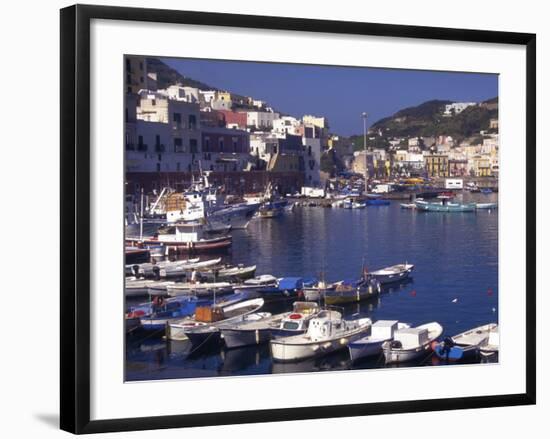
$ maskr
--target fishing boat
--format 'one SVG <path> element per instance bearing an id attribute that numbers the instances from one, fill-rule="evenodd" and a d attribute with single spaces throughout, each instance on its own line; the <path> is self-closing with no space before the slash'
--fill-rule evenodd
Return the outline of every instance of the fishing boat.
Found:
<path id="1" fill-rule="evenodd" d="M 241 281 L 249 279 L 254 277 L 256 269 L 256 265 L 248 266 L 239 265 L 237 266 L 229 266 L 221 268 L 215 268 L 205 271 L 201 273 L 201 277 L 207 281 Z"/>
<path id="2" fill-rule="evenodd" d="M 302 301 L 298 301 L 293 304 L 293 309 L 291 312 L 282 314 L 278 327 L 271 329 L 271 337 L 274 338 L 285 337 L 300 334 L 307 331 L 310 321 L 321 311 L 319 306 L 316 302 Z"/>
<path id="3" fill-rule="evenodd" d="M 199 262 L 200 258 L 196 258 L 192 259 L 188 259 L 172 261 L 168 260 L 164 261 L 157 261 L 138 264 L 126 265 L 126 273 L 129 269 L 136 276 L 146 277 L 147 278 L 154 277 L 156 269 L 166 268 L 167 267 L 183 265 L 187 265 Z"/>
<path id="4" fill-rule="evenodd" d="M 174 248 L 179 252 L 196 253 L 227 250 L 232 245 L 232 237 L 228 235 L 212 238 L 205 238 L 206 227 L 204 222 L 191 222 L 187 223 L 176 223 L 158 229 L 158 235 L 147 237 L 127 237 L 126 242 L 130 244 L 153 245 L 162 243 L 169 248 Z"/>
<path id="5" fill-rule="evenodd" d="M 248 289 L 261 288 L 272 287 L 277 284 L 277 278 L 271 275 L 261 275 L 246 280 L 240 285 L 234 288 L 243 289 Z"/>
<path id="6" fill-rule="evenodd" d="M 213 297 L 231 293 L 233 290 L 233 286 L 228 282 L 199 283 L 197 282 L 176 282 L 167 285 L 166 292 L 167 290 L 167 295 L 172 297 L 186 295 L 201 297 Z"/>
<path id="7" fill-rule="evenodd" d="M 280 323 L 281 315 L 272 315 L 268 313 L 255 313 L 261 315 L 253 319 L 245 319 L 239 322 L 223 323 L 218 327 L 225 345 L 229 349 L 263 344 L 271 340 L 271 330 L 277 327 Z"/>
<path id="8" fill-rule="evenodd" d="M 368 318 L 362 318 L 354 320 L 347 320 L 342 318 L 341 312 L 330 309 L 325 309 L 317 314 L 309 323 L 308 329 L 306 333 L 293 336 L 278 338 L 270 341 L 271 354 L 274 361 L 280 361 L 284 362 L 293 361 L 299 361 L 308 358 L 322 356 L 336 351 L 342 349 L 346 349 L 349 343 L 365 335 L 370 328 L 372 321 Z"/>
<path id="9" fill-rule="evenodd" d="M 354 201 L 352 204 L 352 208 L 355 209 L 362 209 L 367 207 L 368 202 L 362 201 Z"/>
<path id="10" fill-rule="evenodd" d="M 498 358 L 500 340 L 499 342 L 499 330 L 498 325 L 489 331 L 489 335 L 486 341 L 482 342 L 479 347 L 480 354 L 484 357 L 491 357 Z"/>
<path id="11" fill-rule="evenodd" d="M 153 268 L 154 273 L 158 271 L 158 276 L 162 278 L 174 278 L 185 277 L 189 273 L 193 271 L 200 271 L 210 269 L 220 264 L 221 258 L 212 259 L 203 261 L 196 261 L 191 263 L 181 264 L 173 264 L 161 267 Z"/>
<path id="12" fill-rule="evenodd" d="M 417 211 L 434 212 L 472 212 L 476 210 L 476 203 L 470 203 L 464 204 L 444 201 L 440 202 L 429 202 L 422 200 L 416 200 L 415 203 Z"/>
<path id="13" fill-rule="evenodd" d="M 163 290 L 162 294 L 166 295 L 166 289 L 167 283 L 162 281 L 147 279 L 141 279 L 133 277 L 127 277 L 125 280 L 125 297 L 135 297 L 146 296 L 150 294 L 150 289 L 155 287 Z"/>
<path id="14" fill-rule="evenodd" d="M 195 312 L 194 316 L 182 319 L 171 323 L 166 326 L 166 338 L 172 340 L 185 340 L 189 339 L 194 345 L 199 345 L 205 342 L 219 342 L 221 334 L 218 327 L 223 323 L 235 323 L 244 320 L 245 316 L 258 312 L 264 304 L 264 300 L 260 298 L 255 298 L 224 306 L 217 303 L 206 307 L 198 307 Z"/>
<path id="15" fill-rule="evenodd" d="M 499 206 L 498 205 L 497 203 L 476 203 L 476 209 L 495 209 Z"/>
<path id="16" fill-rule="evenodd" d="M 193 315 L 199 306 L 207 306 L 211 304 L 210 300 L 197 298 L 192 296 L 186 297 L 170 298 L 165 300 L 156 295 L 156 299 L 152 303 L 152 312 L 141 317 L 140 322 L 141 328 L 147 331 L 157 331 L 164 332 L 167 323 L 178 320 L 185 317 Z"/>
<path id="17" fill-rule="evenodd" d="M 304 286 L 303 291 L 305 300 L 310 301 L 314 301 L 318 302 L 322 299 L 327 291 L 335 289 L 337 285 L 341 284 L 341 282 L 333 283 L 328 283 L 323 280 L 313 283 L 309 286 Z"/>
<path id="18" fill-rule="evenodd" d="M 416 204 L 414 203 L 400 203 L 400 207 L 403 209 L 407 209 L 412 210 L 416 209 Z"/>
<path id="19" fill-rule="evenodd" d="M 323 295 L 325 304 L 330 305 L 342 304 L 359 302 L 379 295 L 381 291 L 381 284 L 375 278 L 362 279 L 357 280 L 346 280 L 338 283 L 334 289 L 329 289 L 325 290 Z"/>
<path id="20" fill-rule="evenodd" d="M 451 337 L 447 337 L 441 342 L 434 347 L 435 354 L 441 359 L 449 361 L 458 361 L 472 358 L 477 356 L 481 345 L 487 342 L 490 332 L 496 330 L 498 324 L 494 323 L 490 323 L 464 332 Z"/>
<path id="21" fill-rule="evenodd" d="M 442 334 L 443 330 L 442 326 L 436 322 L 431 322 L 417 327 L 400 329 L 395 331 L 393 340 L 384 342 L 382 346 L 386 364 L 395 363 L 403 363 L 424 358 L 432 351 L 432 342 L 436 340 Z"/>
<path id="22" fill-rule="evenodd" d="M 277 283 L 275 286 L 271 287 L 262 288 L 258 291 L 267 302 L 273 302 L 296 299 L 303 295 L 303 278 L 299 277 L 286 277 L 277 279 Z"/>
<path id="23" fill-rule="evenodd" d="M 396 320 L 379 320 L 372 324 L 370 335 L 365 336 L 349 343 L 348 348 L 352 362 L 363 358 L 380 355 L 382 352 L 382 344 L 388 341 L 393 340 L 394 334 L 398 329 L 403 329 L 408 328 L 411 326 L 405 323 L 400 323 Z"/>
<path id="24" fill-rule="evenodd" d="M 398 264 L 373 271 L 366 275 L 379 281 L 381 285 L 385 285 L 391 283 L 403 281 L 403 280 L 408 278 L 414 269 L 414 265 L 406 263 L 402 264 Z"/>

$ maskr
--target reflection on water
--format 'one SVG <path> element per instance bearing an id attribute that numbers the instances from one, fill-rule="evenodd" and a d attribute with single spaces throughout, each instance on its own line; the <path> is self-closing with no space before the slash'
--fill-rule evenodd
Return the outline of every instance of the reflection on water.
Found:
<path id="1" fill-rule="evenodd" d="M 257 265 L 257 274 L 272 274 L 276 276 L 318 276 L 321 271 L 328 281 L 358 277 L 363 264 L 371 270 L 403 262 L 415 264 L 413 278 L 408 282 L 386 288 L 378 299 L 346 306 L 343 311 L 347 317 L 369 316 L 374 321 L 381 319 L 395 319 L 415 325 L 437 320 L 444 328 L 444 335 L 452 335 L 489 322 L 498 322 L 498 211 L 446 214 L 417 212 L 401 209 L 398 202 L 391 205 L 355 210 L 312 208 L 296 208 L 293 213 L 274 219 L 254 219 L 246 230 L 233 230 L 233 249 L 223 257 L 227 262 Z M 167 342 L 161 338 L 139 332 L 127 338 L 127 380 L 140 380 L 228 375 L 236 375 L 374 368 L 383 367 L 383 358 L 376 358 L 352 364 L 346 350 L 321 358 L 290 364 L 272 363 L 268 345 L 228 350 L 221 348 L 194 353 L 188 342 Z M 291 302 L 270 303 L 265 311 L 275 313 L 290 310 Z M 498 195 L 476 195 L 474 201 L 494 202 Z M 412 365 L 437 365 L 442 364 L 433 356 Z"/>

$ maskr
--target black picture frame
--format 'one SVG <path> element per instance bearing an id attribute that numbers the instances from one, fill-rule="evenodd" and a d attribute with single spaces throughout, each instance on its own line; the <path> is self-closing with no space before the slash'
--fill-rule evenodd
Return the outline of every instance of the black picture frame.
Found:
<path id="1" fill-rule="evenodd" d="M 536 317 L 535 308 L 536 283 L 535 188 L 536 128 L 536 38 L 535 34 L 351 22 L 243 15 L 118 7 L 75 5 L 61 10 L 60 68 L 61 108 L 60 118 L 61 144 L 61 231 L 61 284 L 60 423 L 61 429 L 77 434 L 137 430 L 312 419 L 316 418 L 356 416 L 536 404 Z M 526 47 L 526 143 L 527 147 L 526 274 L 526 358 L 525 393 L 504 395 L 328 406 L 148 417 L 121 419 L 90 420 L 90 180 L 90 22 L 94 19 L 117 20 L 298 31 L 455 41 L 512 44 Z"/>

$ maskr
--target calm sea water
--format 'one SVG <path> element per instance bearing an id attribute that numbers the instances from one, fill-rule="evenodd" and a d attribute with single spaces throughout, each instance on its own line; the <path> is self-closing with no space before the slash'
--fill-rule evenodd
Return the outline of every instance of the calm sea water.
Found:
<path id="1" fill-rule="evenodd" d="M 233 231 L 233 249 L 226 259 L 231 262 L 257 266 L 257 274 L 272 274 L 278 277 L 287 276 L 318 277 L 322 271 L 328 281 L 359 277 L 363 264 L 371 270 L 398 263 L 408 262 L 415 265 L 412 281 L 385 290 L 378 300 L 346 306 L 346 315 L 360 314 L 374 319 L 395 319 L 415 325 L 437 320 L 444 328 L 444 335 L 452 335 L 483 324 L 498 321 L 498 210 L 473 213 L 424 213 L 401 209 L 397 201 L 388 206 L 373 206 L 358 210 L 328 209 L 317 207 L 296 207 L 293 212 L 276 219 L 254 219 L 246 230 Z M 346 350 L 323 358 L 291 364 L 271 363 L 268 346 L 193 353 L 188 342 L 167 342 L 158 337 L 138 333 L 127 337 L 126 380 L 143 380 L 190 377 L 298 372 L 359 368 L 384 367 L 381 358 L 351 365 Z M 464 201 L 495 202 L 498 195 L 464 194 Z M 438 364 L 435 358 L 429 358 L 418 365 Z M 281 306 L 266 311 L 282 312 Z"/>

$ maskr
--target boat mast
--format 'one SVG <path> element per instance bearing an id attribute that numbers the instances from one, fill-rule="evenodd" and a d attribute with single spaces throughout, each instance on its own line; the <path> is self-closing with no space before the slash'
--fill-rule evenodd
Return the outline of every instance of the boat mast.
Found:
<path id="1" fill-rule="evenodd" d="M 141 190 L 140 205 L 140 241 L 143 241 L 143 225 L 144 205 L 144 191 L 142 186 Z"/>
<path id="2" fill-rule="evenodd" d="M 364 173 L 365 185 L 364 189 L 365 195 L 367 194 L 368 190 L 368 166 L 367 145 L 366 139 L 367 137 L 367 126 L 366 128 L 368 114 L 365 112 L 362 113 L 363 123 L 364 133 L 363 133 L 365 160 L 365 166 Z"/>

